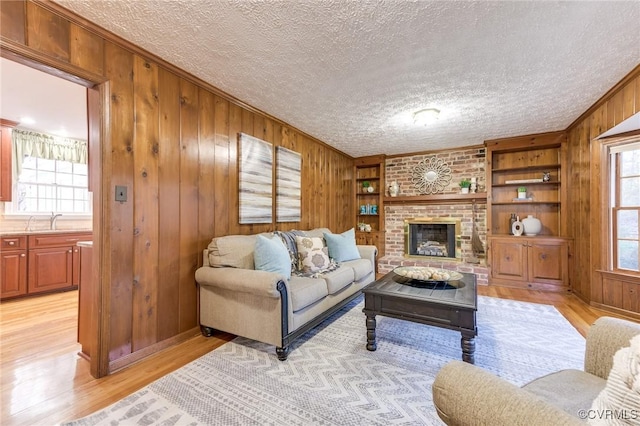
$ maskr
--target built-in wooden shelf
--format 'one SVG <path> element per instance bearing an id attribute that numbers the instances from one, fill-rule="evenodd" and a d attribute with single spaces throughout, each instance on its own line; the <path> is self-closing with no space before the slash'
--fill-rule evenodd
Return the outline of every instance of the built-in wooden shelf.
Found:
<path id="1" fill-rule="evenodd" d="M 437 204 L 448 203 L 457 204 L 477 202 L 484 203 L 487 201 L 487 195 L 485 191 L 480 193 L 459 194 L 434 194 L 428 195 L 408 196 L 384 197 L 384 201 L 385 205 L 390 204 Z"/>

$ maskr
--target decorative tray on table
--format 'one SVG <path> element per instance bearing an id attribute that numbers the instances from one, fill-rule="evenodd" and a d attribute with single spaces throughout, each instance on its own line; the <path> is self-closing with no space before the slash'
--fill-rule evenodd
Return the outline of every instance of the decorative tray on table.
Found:
<path id="1" fill-rule="evenodd" d="M 393 272 L 399 276 L 407 279 L 403 284 L 419 287 L 435 288 L 438 284 L 447 285 L 444 287 L 455 288 L 460 287 L 459 281 L 464 277 L 460 272 L 429 267 L 409 266 L 402 266 L 394 268 Z"/>

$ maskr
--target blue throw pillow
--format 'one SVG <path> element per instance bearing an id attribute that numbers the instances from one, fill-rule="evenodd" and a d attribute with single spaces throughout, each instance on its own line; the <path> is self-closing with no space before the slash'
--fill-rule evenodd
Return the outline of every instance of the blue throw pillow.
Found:
<path id="1" fill-rule="evenodd" d="M 288 281 L 291 277 L 291 262 L 289 253 L 283 242 L 279 237 L 269 238 L 262 235 L 258 235 L 256 241 L 254 252 L 254 262 L 256 270 L 260 270 L 279 273 L 286 277 Z"/>
<path id="2" fill-rule="evenodd" d="M 323 233 L 329 252 L 330 257 L 339 262 L 357 259 L 361 258 L 360 254 L 356 246 L 355 235 L 354 229 L 353 228 L 340 234 Z"/>

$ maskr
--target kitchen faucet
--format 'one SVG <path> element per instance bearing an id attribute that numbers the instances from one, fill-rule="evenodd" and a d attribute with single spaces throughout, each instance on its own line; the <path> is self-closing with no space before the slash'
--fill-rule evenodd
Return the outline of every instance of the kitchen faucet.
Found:
<path id="1" fill-rule="evenodd" d="M 33 215 L 29 217 L 27 224 L 25 228 L 25 231 L 31 231 L 31 222 L 36 218 Z"/>
<path id="2" fill-rule="evenodd" d="M 56 228 L 56 221 L 59 216 L 62 216 L 62 214 L 54 214 L 52 211 L 50 221 L 50 230 L 55 230 Z"/>

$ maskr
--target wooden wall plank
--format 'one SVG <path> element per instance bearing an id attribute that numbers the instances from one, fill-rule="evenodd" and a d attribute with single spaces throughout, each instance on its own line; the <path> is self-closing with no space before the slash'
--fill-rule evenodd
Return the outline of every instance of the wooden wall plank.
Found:
<path id="1" fill-rule="evenodd" d="M 230 155 L 229 120 L 230 110 L 228 101 L 216 95 L 215 100 L 215 147 L 214 180 L 216 183 L 214 195 L 214 207 L 215 219 L 213 234 L 208 237 L 225 235 L 229 233 L 230 205 L 229 183 L 230 177 Z"/>
<path id="2" fill-rule="evenodd" d="M 21 44 L 25 44 L 25 3 L 22 1 L 10 1 L 6 0 L 1 2 L 0 9 L 0 34 L 1 36 Z"/>
<path id="3" fill-rule="evenodd" d="M 239 223 L 239 209 L 238 155 L 238 135 L 242 130 L 242 121 L 243 109 L 238 105 L 231 103 L 229 107 L 229 178 L 228 182 L 229 194 L 228 202 L 229 208 L 228 213 L 229 223 L 228 234 L 233 235 L 239 234 L 241 230 Z"/>
<path id="4" fill-rule="evenodd" d="M 159 238 L 158 219 L 158 186 L 159 118 L 158 95 L 158 65 L 137 56 L 134 60 L 134 117 L 135 123 L 134 144 L 134 170 L 135 168 L 133 197 L 134 209 L 134 282 L 132 299 L 133 309 L 132 334 L 132 352 L 140 350 L 157 342 L 157 318 Z"/>
<path id="5" fill-rule="evenodd" d="M 625 120 L 633 115 L 637 110 L 635 103 L 635 97 L 636 85 L 632 83 L 627 85 L 622 90 L 623 96 L 622 119 Z"/>
<path id="6" fill-rule="evenodd" d="M 178 76 L 160 67 L 159 72 L 159 135 L 158 176 L 159 191 L 158 195 L 159 221 L 159 245 L 158 262 L 159 266 L 158 289 L 158 341 L 164 340 L 179 334 L 180 270 L 180 245 L 176 243 L 180 238 L 180 142 L 180 120 L 175 118 L 180 116 L 180 82 Z"/>
<path id="7" fill-rule="evenodd" d="M 179 329 L 181 333 L 197 326 L 196 285 L 194 276 L 199 260 L 200 249 L 198 225 L 199 178 L 199 110 L 198 87 L 182 78 L 180 83 L 181 97 L 181 109 L 180 113 L 181 133 L 180 176 L 180 234 L 179 238 L 180 252 L 180 302 Z"/>
<path id="8" fill-rule="evenodd" d="M 111 175 L 112 187 L 103 189 L 115 195 L 115 185 L 121 185 L 127 188 L 129 198 L 127 202 L 117 202 L 112 198 L 109 208 L 111 212 L 110 234 L 111 248 L 111 280 L 106 284 L 111 296 L 109 361 L 112 361 L 130 353 L 132 349 L 132 318 L 133 302 L 132 298 L 133 262 L 135 256 L 133 248 L 133 190 L 134 186 L 133 159 L 133 118 L 134 114 L 133 97 L 133 54 L 110 43 L 105 44 L 106 74 L 110 81 L 110 120 L 112 124 L 110 129 L 111 151 L 111 170 L 102 171 Z"/>
<path id="9" fill-rule="evenodd" d="M 215 227 L 215 194 L 216 190 L 215 173 L 215 96 L 211 93 L 204 90 L 199 90 L 199 157 L 198 222 L 198 246 L 203 249 L 206 247 L 213 236 Z"/>
<path id="10" fill-rule="evenodd" d="M 27 2 L 27 40 L 28 46 L 43 53 L 51 55 L 62 60 L 69 61 L 70 57 L 70 23 L 65 19 L 33 3 Z"/>
<path id="11" fill-rule="evenodd" d="M 70 62 L 74 65 L 99 75 L 104 74 L 104 41 L 98 36 L 72 23 L 70 29 Z"/>

